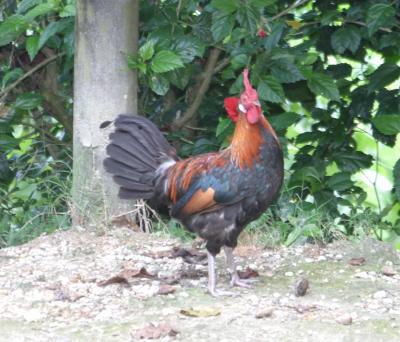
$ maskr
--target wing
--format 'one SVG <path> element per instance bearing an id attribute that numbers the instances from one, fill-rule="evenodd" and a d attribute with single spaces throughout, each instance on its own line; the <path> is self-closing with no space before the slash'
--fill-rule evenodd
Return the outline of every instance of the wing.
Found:
<path id="1" fill-rule="evenodd" d="M 246 175 L 241 172 L 241 170 L 230 163 L 218 167 L 213 167 L 208 170 L 204 170 L 191 178 L 186 190 L 181 188 L 177 191 L 180 195 L 171 210 L 171 216 L 179 218 L 185 216 L 218 210 L 222 207 L 238 202 L 248 195 L 249 191 L 244 184 L 250 183 L 243 180 Z M 179 185 L 185 183 L 184 179 L 177 184 Z"/>

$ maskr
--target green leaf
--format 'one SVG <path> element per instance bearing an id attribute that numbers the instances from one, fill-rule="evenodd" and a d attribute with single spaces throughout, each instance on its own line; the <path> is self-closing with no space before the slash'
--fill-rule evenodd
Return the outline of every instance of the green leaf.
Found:
<path id="1" fill-rule="evenodd" d="M 28 28 L 29 23 L 23 16 L 19 15 L 14 15 L 9 17 L 0 24 L 0 47 L 8 44 L 13 41 Z"/>
<path id="2" fill-rule="evenodd" d="M 31 61 L 34 59 L 37 54 L 39 50 L 39 36 L 37 35 L 33 35 L 35 36 L 31 36 L 26 39 L 26 49 L 29 55 Z"/>
<path id="3" fill-rule="evenodd" d="M 16 68 L 7 72 L 4 76 L 2 80 L 2 88 L 15 81 L 24 74 L 23 70 L 20 68 Z"/>
<path id="4" fill-rule="evenodd" d="M 19 140 L 11 136 L 7 135 L 0 135 L 0 150 L 1 152 L 5 152 L 7 151 L 15 148 L 18 147 L 19 141 Z"/>
<path id="5" fill-rule="evenodd" d="M 150 80 L 149 84 L 152 90 L 158 95 L 164 95 L 168 92 L 169 88 L 169 84 L 168 80 L 164 77 L 160 75 L 152 75 L 150 79 Z"/>
<path id="6" fill-rule="evenodd" d="M 43 3 L 43 0 L 22 0 L 18 5 L 16 13 L 19 14 L 23 14 L 28 10 L 34 6 L 39 4 Z"/>
<path id="7" fill-rule="evenodd" d="M 233 29 L 235 21 L 235 17 L 231 15 L 227 15 L 223 13 L 215 12 L 212 17 L 212 21 L 211 30 L 214 41 L 217 42 L 221 41 L 227 37 L 229 35 L 230 35 Z"/>
<path id="8" fill-rule="evenodd" d="M 287 112 L 277 115 L 269 116 L 267 115 L 268 120 L 274 129 L 278 131 L 282 131 L 287 129 L 290 126 L 298 122 L 301 118 L 302 117 L 298 114 L 293 112 Z"/>
<path id="9" fill-rule="evenodd" d="M 38 45 L 39 50 L 43 47 L 50 38 L 56 34 L 62 32 L 68 28 L 70 27 L 72 28 L 74 24 L 74 21 L 68 18 L 66 19 L 61 19 L 61 20 L 50 23 L 43 31 L 40 37 L 39 42 L 39 47 Z"/>
<path id="10" fill-rule="evenodd" d="M 219 122 L 217 126 L 216 133 L 216 137 L 218 137 L 232 126 L 232 121 L 228 118 L 220 118 Z"/>
<path id="11" fill-rule="evenodd" d="M 41 105 L 42 101 L 42 97 L 39 94 L 32 92 L 28 93 L 24 93 L 18 96 L 15 102 L 15 107 L 20 109 L 27 110 L 33 109 L 36 108 Z"/>
<path id="12" fill-rule="evenodd" d="M 173 70 L 178 68 L 183 67 L 183 64 L 180 57 L 178 55 L 171 51 L 165 50 L 161 50 L 163 51 L 158 52 L 155 56 L 151 62 L 151 66 L 152 70 L 156 73 L 161 73 Z"/>
<path id="13" fill-rule="evenodd" d="M 352 70 L 352 69 L 351 65 L 345 63 L 342 63 L 334 65 L 329 65 L 326 70 L 333 78 L 338 79 L 342 79 L 351 76 Z"/>
<path id="14" fill-rule="evenodd" d="M 366 24 L 367 22 L 368 32 L 370 36 L 374 33 L 379 30 L 380 27 L 391 27 L 395 21 L 394 17 L 396 13 L 394 6 L 382 3 L 377 3 L 379 4 L 372 5 L 368 10 Z"/>
<path id="15" fill-rule="evenodd" d="M 190 68 L 181 68 L 168 72 L 166 75 L 170 83 L 182 90 L 186 89 L 185 88 L 188 84 L 190 79 L 191 73 L 191 72 Z"/>
<path id="16" fill-rule="evenodd" d="M 342 152 L 338 152 L 334 153 L 333 158 L 334 160 L 342 171 L 353 173 L 361 169 L 366 168 L 372 165 L 372 157 L 366 154 L 359 151 L 344 151 Z"/>
<path id="17" fill-rule="evenodd" d="M 375 116 L 372 120 L 373 125 L 382 133 L 388 135 L 394 135 L 400 133 L 400 115 L 395 114 L 391 114 L 389 115 L 379 115 Z"/>
<path id="18" fill-rule="evenodd" d="M 281 84 L 279 82 L 274 76 L 266 76 L 259 82 L 257 90 L 259 95 L 260 99 L 271 102 L 276 103 L 281 103 L 285 101 L 285 96 L 284 91 Z"/>
<path id="19" fill-rule="evenodd" d="M 235 11 L 239 8 L 240 2 L 239 4 L 239 0 L 212 0 L 211 3 L 212 7 L 223 12 L 227 14 L 229 14 Z"/>
<path id="20" fill-rule="evenodd" d="M 291 181 L 303 182 L 316 180 L 321 183 L 321 176 L 317 169 L 315 167 L 311 166 L 306 166 L 297 170 L 292 174 Z"/>
<path id="21" fill-rule="evenodd" d="M 139 56 L 141 57 L 143 61 L 146 61 L 152 58 L 154 54 L 154 45 L 153 41 L 148 41 L 140 47 L 139 52 Z"/>
<path id="22" fill-rule="evenodd" d="M 244 68 L 242 67 L 246 66 L 249 58 L 249 56 L 245 54 L 240 54 L 235 56 L 234 56 L 231 61 L 232 68 L 235 69 Z"/>
<path id="23" fill-rule="evenodd" d="M 264 39 L 264 46 L 265 48 L 270 50 L 277 46 L 283 35 L 284 28 L 286 27 L 284 23 L 279 21 L 277 22 L 273 22 L 271 29 L 271 33 L 265 38 Z"/>
<path id="24" fill-rule="evenodd" d="M 331 99 L 335 101 L 340 101 L 340 95 L 337 87 L 334 81 L 330 76 L 326 74 L 318 73 L 313 72 L 308 75 L 307 83 L 309 88 L 313 93 L 317 95 L 321 95 L 327 98 Z"/>
<path id="25" fill-rule="evenodd" d="M 245 28 L 248 32 L 252 35 L 256 34 L 257 29 L 260 19 L 259 10 L 251 5 L 247 5 L 240 8 L 237 15 L 237 19 L 241 27 Z"/>
<path id="26" fill-rule="evenodd" d="M 398 201 L 400 202 L 400 158 L 396 163 L 393 169 L 394 191 Z"/>
<path id="27" fill-rule="evenodd" d="M 371 92 L 378 90 L 388 85 L 397 80 L 400 76 L 400 67 L 393 63 L 384 63 L 368 77 L 369 83 L 368 90 Z"/>
<path id="28" fill-rule="evenodd" d="M 357 50 L 360 44 L 361 38 L 360 32 L 358 27 L 352 26 L 343 26 L 334 32 L 331 37 L 331 43 L 332 47 L 337 53 L 341 54 L 347 49 L 351 51 L 354 54 Z"/>
<path id="29" fill-rule="evenodd" d="M 28 11 L 25 15 L 25 19 L 29 21 L 31 21 L 35 19 L 36 17 L 44 15 L 49 13 L 55 9 L 55 6 L 52 4 L 48 3 L 44 3 L 36 6 L 32 9 Z"/>
<path id="30" fill-rule="evenodd" d="M 354 183 L 351 179 L 351 173 L 347 172 L 340 172 L 342 173 L 337 173 L 329 177 L 327 183 L 326 183 L 328 187 L 335 191 L 342 191 L 346 190 L 350 188 L 354 185 Z"/>
<path id="31" fill-rule="evenodd" d="M 304 79 L 304 77 L 297 67 L 293 63 L 286 59 L 277 59 L 272 62 L 271 68 L 271 72 L 274 77 L 281 83 L 293 83 L 298 81 Z"/>
<path id="32" fill-rule="evenodd" d="M 74 5 L 71 4 L 66 6 L 60 11 L 59 16 L 62 18 L 67 17 L 71 17 L 76 15 L 76 12 L 75 5 Z"/>
<path id="33" fill-rule="evenodd" d="M 205 50 L 205 46 L 203 42 L 199 39 L 195 37 L 188 36 L 184 36 L 177 39 L 172 46 L 172 49 L 180 56 L 183 63 L 191 63 L 196 56 L 201 57 L 203 56 Z"/>

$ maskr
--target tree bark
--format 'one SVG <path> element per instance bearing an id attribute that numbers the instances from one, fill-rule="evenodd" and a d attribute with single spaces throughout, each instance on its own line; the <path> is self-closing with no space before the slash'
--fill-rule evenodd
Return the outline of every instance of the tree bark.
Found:
<path id="1" fill-rule="evenodd" d="M 117 188 L 103 168 L 102 163 L 106 155 L 105 149 L 108 133 L 100 130 L 99 126 L 103 121 L 112 120 L 120 113 L 137 113 L 137 80 L 136 73 L 128 69 L 126 61 L 126 55 L 136 53 L 138 44 L 139 6 L 139 0 L 77 0 L 77 7 L 74 82 L 74 144 L 73 187 L 72 191 L 73 205 L 72 215 L 74 224 L 89 226 L 109 221 L 112 217 L 126 210 L 126 204 L 117 198 Z"/>

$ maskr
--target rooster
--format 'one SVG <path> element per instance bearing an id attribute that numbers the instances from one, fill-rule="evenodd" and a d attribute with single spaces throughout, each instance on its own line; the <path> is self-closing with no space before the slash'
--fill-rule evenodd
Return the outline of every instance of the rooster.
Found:
<path id="1" fill-rule="evenodd" d="M 229 147 L 221 151 L 194 156 L 183 160 L 179 159 L 175 150 L 152 122 L 145 118 L 132 115 L 121 115 L 114 121 L 115 131 L 110 134 L 110 143 L 107 147 L 108 158 L 104 160 L 105 169 L 112 174 L 115 182 L 120 186 L 119 197 L 123 199 L 144 199 L 157 208 L 168 206 L 171 217 L 179 221 L 190 231 L 196 233 L 205 240 L 208 258 L 208 290 L 211 295 L 216 296 L 232 293 L 216 289 L 216 279 L 215 256 L 224 248 L 232 286 L 250 287 L 248 283 L 238 277 L 232 250 L 237 246 L 238 236 L 248 223 L 258 218 L 277 197 L 283 181 L 283 155 L 277 135 L 263 114 L 256 90 L 251 86 L 248 76 L 248 70 L 244 69 L 243 74 L 244 91 L 239 98 L 231 97 L 224 99 L 224 105 L 229 117 L 235 124 L 235 130 Z"/>

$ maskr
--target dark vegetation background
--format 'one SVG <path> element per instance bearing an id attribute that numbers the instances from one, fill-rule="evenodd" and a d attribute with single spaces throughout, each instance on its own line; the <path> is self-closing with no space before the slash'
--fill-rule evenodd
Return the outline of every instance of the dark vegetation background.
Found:
<path id="1" fill-rule="evenodd" d="M 128 67 L 139 71 L 139 112 L 156 122 L 184 157 L 221 148 L 227 145 L 233 128 L 223 109 L 223 98 L 241 91 L 241 71 L 246 66 L 250 67 L 252 84 L 257 88 L 266 115 L 281 139 L 286 158 L 286 180 L 280 201 L 249 228 L 262 242 L 290 244 L 310 239 L 327 241 L 346 236 L 354 239 L 368 234 L 392 243 L 400 250 L 400 75 L 400 2 L 385 0 L 356 0 L 340 1 L 318 0 L 216 0 L 210 1 L 166 0 L 140 2 L 140 50 L 137 56 L 126 56 Z M 5 0 L 0 5 L 0 247 L 21 243 L 41 234 L 70 226 L 70 190 L 72 162 L 72 97 L 75 0 Z M 183 235 L 175 222 L 168 222 L 168 229 L 175 234 Z"/>

